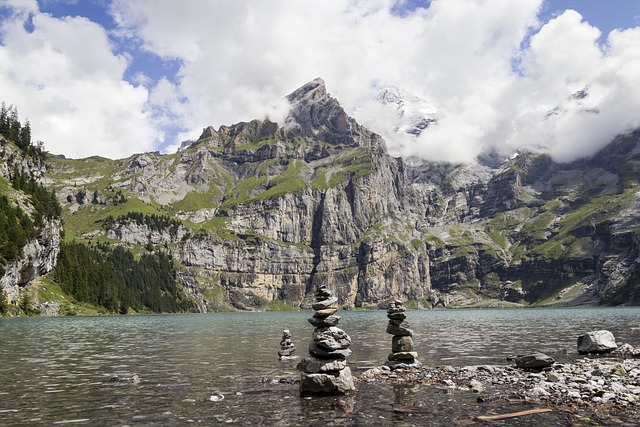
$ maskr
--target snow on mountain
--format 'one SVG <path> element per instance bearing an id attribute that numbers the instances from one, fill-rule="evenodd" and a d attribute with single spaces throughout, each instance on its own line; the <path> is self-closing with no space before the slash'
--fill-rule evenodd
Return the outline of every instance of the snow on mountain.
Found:
<path id="1" fill-rule="evenodd" d="M 437 124 L 437 118 L 438 108 L 425 100 L 418 97 L 401 88 L 394 86 L 388 86 L 379 91 L 376 97 L 377 101 L 386 106 L 396 109 L 398 116 L 398 122 L 394 129 L 395 132 L 418 136 L 429 126 Z"/>

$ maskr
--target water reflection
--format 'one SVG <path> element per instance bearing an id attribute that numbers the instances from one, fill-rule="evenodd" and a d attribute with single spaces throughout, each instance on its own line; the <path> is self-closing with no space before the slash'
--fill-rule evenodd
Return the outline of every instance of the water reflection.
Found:
<path id="1" fill-rule="evenodd" d="M 355 397 L 300 399 L 297 386 L 277 381 L 281 379 L 297 379 L 296 360 L 279 361 L 277 356 L 282 330 L 290 329 L 299 357 L 304 357 L 313 329 L 306 320 L 310 312 L 292 313 L 228 313 L 200 315 L 0 319 L 0 425 L 94 424 L 183 425 L 189 422 L 267 425 L 380 425 L 409 422 L 415 425 L 439 425 L 475 415 L 481 410 L 471 393 L 456 392 L 451 395 L 435 388 L 359 383 Z M 506 355 L 533 350 L 546 351 L 558 359 L 575 357 L 576 338 L 579 334 L 596 329 L 610 329 L 619 341 L 640 345 L 640 309 L 407 311 L 414 333 L 415 346 L 421 361 L 427 365 L 455 365 L 504 363 Z M 391 336 L 385 333 L 387 320 L 385 311 L 342 312 L 341 326 L 352 338 L 353 354 L 348 361 L 354 373 L 383 363 L 391 349 Z M 427 408 L 433 415 L 392 411 L 393 405 Z M 138 385 L 125 380 L 134 375 L 141 377 Z M 216 402 L 208 399 L 216 393 L 225 398 Z"/>

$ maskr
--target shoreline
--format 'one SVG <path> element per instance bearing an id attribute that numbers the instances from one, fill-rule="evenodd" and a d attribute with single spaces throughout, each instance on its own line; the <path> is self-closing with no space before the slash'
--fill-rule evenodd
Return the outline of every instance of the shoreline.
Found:
<path id="1" fill-rule="evenodd" d="M 385 366 L 376 367 L 363 372 L 356 377 L 359 382 L 433 386 L 447 394 L 457 390 L 475 395 L 478 403 L 490 403 L 501 402 L 533 404 L 575 414 L 587 413 L 602 419 L 620 418 L 621 423 L 628 422 L 640 422 L 640 359 L 611 355 L 592 357 L 583 357 L 571 363 L 556 363 L 551 367 L 540 370 L 525 370 L 512 365 L 476 365 L 457 367 L 447 365 L 443 366 L 391 370 Z"/>

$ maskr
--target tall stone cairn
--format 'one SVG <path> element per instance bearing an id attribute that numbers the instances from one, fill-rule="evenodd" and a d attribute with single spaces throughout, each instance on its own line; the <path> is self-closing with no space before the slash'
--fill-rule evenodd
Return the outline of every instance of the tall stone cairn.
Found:
<path id="1" fill-rule="evenodd" d="M 313 334 L 313 339 L 309 345 L 309 356 L 304 358 L 296 367 L 301 371 L 300 394 L 304 396 L 323 395 L 342 395 L 355 390 L 351 371 L 346 362 L 346 358 L 352 353 L 350 349 L 351 339 L 344 331 L 337 327 L 340 317 L 335 315 L 338 310 L 338 301 L 329 290 L 326 285 L 319 285 L 316 290 L 316 302 L 311 306 L 315 311 L 313 317 L 307 320 L 315 327 Z"/>
<path id="2" fill-rule="evenodd" d="M 393 335 L 392 342 L 392 351 L 389 355 L 385 365 L 392 369 L 401 368 L 417 368 L 423 365 L 417 358 L 418 354 L 414 350 L 413 335 L 413 331 L 409 328 L 409 324 L 406 320 L 405 309 L 401 301 L 394 301 L 388 306 L 387 315 L 389 321 L 386 332 Z"/>

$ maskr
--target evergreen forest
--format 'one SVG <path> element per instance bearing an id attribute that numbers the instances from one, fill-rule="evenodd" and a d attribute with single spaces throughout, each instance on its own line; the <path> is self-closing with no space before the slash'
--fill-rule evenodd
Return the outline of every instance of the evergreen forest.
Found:
<path id="1" fill-rule="evenodd" d="M 104 244 L 88 246 L 82 242 L 61 243 L 57 266 L 52 277 L 66 294 L 80 303 L 88 303 L 112 313 L 145 312 L 162 313 L 191 311 L 193 303 L 183 296 L 176 285 L 176 273 L 171 256 L 164 253 L 146 253 L 139 257 L 123 247 Z M 4 182 L 0 196 L 0 276 L 4 275 L 7 266 L 22 257 L 22 249 L 30 241 L 37 239 L 47 221 L 53 219 L 60 219 L 62 211 L 54 190 L 45 188 L 38 180 L 37 169 L 43 166 L 47 156 L 41 143 L 34 145 L 31 140 L 31 129 L 28 120 L 23 124 L 19 121 L 16 107 L 0 105 L 0 135 L 18 148 L 19 155 L 8 154 L 0 159 L 8 165 L 9 176 L 1 178 Z M 172 234 L 176 234 L 179 222 L 166 217 L 130 213 L 117 220 L 132 220 L 149 226 L 153 229 L 169 228 Z M 0 286 L 0 315 L 9 312 L 6 291 Z M 29 214 L 18 201 L 25 194 L 31 206 Z M 30 159 L 35 169 L 27 170 L 24 159 Z M 30 298 L 27 292 L 24 298 Z M 27 307 L 22 312 L 27 313 Z"/>
<path id="2" fill-rule="evenodd" d="M 119 246 L 111 247 L 106 244 L 88 246 L 82 243 L 72 242 L 61 244 L 55 275 L 56 280 L 67 294 L 72 296 L 79 302 L 84 302 L 103 307 L 110 312 L 125 314 L 131 309 L 140 312 L 169 313 L 190 311 L 192 304 L 189 300 L 184 299 L 176 284 L 176 273 L 171 256 L 161 252 L 144 254 L 138 259 L 129 251 Z"/>

